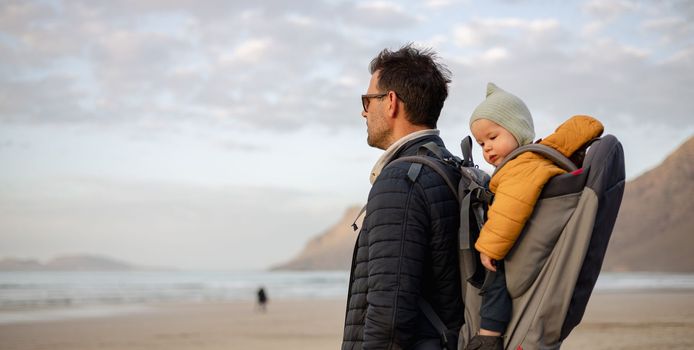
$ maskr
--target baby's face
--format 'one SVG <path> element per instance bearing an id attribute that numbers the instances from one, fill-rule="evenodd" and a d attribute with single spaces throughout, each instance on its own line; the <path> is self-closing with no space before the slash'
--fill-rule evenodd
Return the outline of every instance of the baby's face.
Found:
<path id="1" fill-rule="evenodd" d="M 484 157 L 486 162 L 494 166 L 498 166 L 510 152 L 519 147 L 518 143 L 513 135 L 507 130 L 498 124 L 488 119 L 477 119 L 471 126 L 471 131 L 478 144 L 482 147 Z"/>

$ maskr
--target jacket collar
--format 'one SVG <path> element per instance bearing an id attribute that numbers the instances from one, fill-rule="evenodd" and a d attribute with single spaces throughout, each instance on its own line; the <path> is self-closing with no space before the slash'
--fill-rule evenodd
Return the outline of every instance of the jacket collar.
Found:
<path id="1" fill-rule="evenodd" d="M 374 166 L 370 174 L 370 181 L 372 185 L 375 182 L 377 177 L 379 176 L 382 170 L 388 163 L 397 158 L 415 144 L 419 143 L 425 139 L 439 139 L 439 130 L 435 129 L 425 129 L 427 130 L 422 130 L 411 133 L 401 138 L 395 142 L 383 153 Z"/>

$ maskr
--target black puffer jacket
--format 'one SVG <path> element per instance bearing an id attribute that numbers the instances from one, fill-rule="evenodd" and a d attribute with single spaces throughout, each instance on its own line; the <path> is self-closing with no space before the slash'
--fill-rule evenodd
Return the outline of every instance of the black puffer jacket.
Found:
<path id="1" fill-rule="evenodd" d="M 458 243 L 459 211 L 456 198 L 444 181 L 434 170 L 424 166 L 415 182 L 410 181 L 407 175 L 411 163 L 401 162 L 386 167 L 378 177 L 369 194 L 366 215 L 356 243 L 352 264 L 342 349 L 408 349 L 424 339 L 439 339 L 438 333 L 417 306 L 420 297 L 429 302 L 452 334 L 456 335 L 463 322 L 463 302 L 461 297 L 458 262 Z M 396 158 L 416 154 L 421 145 L 435 141 L 446 155 L 450 155 L 438 136 L 426 136 L 411 141 L 403 146 Z M 451 175 L 456 174 L 451 167 Z"/>

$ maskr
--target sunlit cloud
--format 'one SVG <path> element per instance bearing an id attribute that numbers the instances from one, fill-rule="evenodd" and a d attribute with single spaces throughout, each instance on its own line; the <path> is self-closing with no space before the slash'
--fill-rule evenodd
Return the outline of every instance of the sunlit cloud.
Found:
<path id="1" fill-rule="evenodd" d="M 265 58 L 269 49 L 273 44 L 271 39 L 264 38 L 262 39 L 249 39 L 239 45 L 229 54 L 222 54 L 219 59 L 220 63 L 224 64 L 247 63 L 256 63 Z"/>

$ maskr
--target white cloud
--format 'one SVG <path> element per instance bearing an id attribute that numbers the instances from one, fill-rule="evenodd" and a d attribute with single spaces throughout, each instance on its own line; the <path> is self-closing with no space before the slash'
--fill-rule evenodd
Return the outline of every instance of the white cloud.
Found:
<path id="1" fill-rule="evenodd" d="M 660 18 L 650 19 L 643 21 L 642 26 L 647 29 L 669 31 L 675 30 L 688 24 L 686 22 L 683 18 L 675 16 L 667 17 Z"/>
<path id="2" fill-rule="evenodd" d="M 637 2 L 625 0 L 590 0 L 583 7 L 586 12 L 603 20 L 610 21 L 626 13 L 634 11 L 638 9 L 639 5 Z"/>
<path id="3" fill-rule="evenodd" d="M 559 26 L 558 20 L 554 19 L 546 19 L 528 20 L 517 18 L 501 18 L 499 19 L 489 18 L 478 21 L 481 25 L 487 28 L 494 28 L 505 29 L 507 28 L 533 32 L 540 32 L 556 30 Z"/>
<path id="4" fill-rule="evenodd" d="M 361 10 L 381 12 L 388 13 L 388 12 L 403 13 L 404 9 L 398 3 L 385 1 L 373 1 L 369 2 L 363 2 L 358 4 L 357 8 Z"/>
<path id="5" fill-rule="evenodd" d="M 663 62 L 663 64 L 672 66 L 676 67 L 680 67 L 684 70 L 688 70 L 694 68 L 694 47 L 689 47 L 678 51 L 674 53 Z"/>
<path id="6" fill-rule="evenodd" d="M 360 83 L 358 82 L 360 81 L 352 76 L 345 75 L 341 75 L 343 76 L 336 77 L 336 84 L 337 84 L 344 87 L 351 88 L 363 88 L 357 84 Z"/>
<path id="7" fill-rule="evenodd" d="M 494 63 L 501 60 L 506 59 L 509 55 L 508 51 L 504 48 L 498 47 L 494 47 L 484 52 L 481 57 L 481 61 L 485 63 Z"/>
<path id="8" fill-rule="evenodd" d="M 546 19 L 528 20 L 517 18 L 485 18 L 481 19 L 474 19 L 467 23 L 460 24 L 453 29 L 453 37 L 456 44 L 461 47 L 478 46 L 486 46 L 486 47 L 503 44 L 507 42 L 528 42 L 532 43 L 545 42 L 552 39 L 560 30 L 560 25 L 558 20 L 554 19 Z"/>
<path id="9" fill-rule="evenodd" d="M 198 6 L 189 1 L 172 3 L 114 3 L 69 2 L 59 15 L 53 7 L 36 3 L 6 4 L 0 15 L 9 26 L 8 37 L 26 39 L 31 45 L 7 46 L 0 65 L 1 78 L 11 100 L 2 107 L 1 120 L 21 120 L 22 116 L 43 116 L 44 120 L 110 120 L 137 121 L 142 119 L 205 118 L 211 121 L 233 121 L 259 127 L 287 130 L 314 122 L 337 126 L 358 124 L 344 121 L 344 111 L 359 107 L 354 102 L 368 77 L 364 70 L 371 57 L 386 45 L 391 47 L 413 40 L 441 49 L 443 60 L 471 65 L 497 65 L 489 72 L 508 72 L 507 78 L 544 76 L 548 70 L 555 70 L 554 80 L 583 79 L 577 72 L 599 79 L 623 79 L 646 74 L 652 77 L 651 85 L 667 84 L 669 74 L 678 80 L 687 79 L 671 71 L 682 66 L 690 52 L 692 25 L 682 20 L 687 11 L 673 12 L 674 5 L 663 9 L 622 1 L 603 3 L 591 2 L 583 6 L 593 16 L 616 20 L 626 13 L 640 13 L 643 30 L 662 34 L 663 41 L 654 43 L 647 37 L 626 41 L 616 36 L 604 36 L 604 29 L 618 29 L 603 21 L 587 35 L 582 35 L 560 18 L 537 16 L 495 18 L 480 7 L 474 18 L 455 17 L 446 25 L 442 18 L 410 4 L 387 2 L 286 4 L 263 2 L 256 4 L 206 3 Z M 452 12 L 466 14 L 472 4 L 447 3 Z M 42 88 L 46 81 L 55 81 L 67 88 Z M 429 28 L 419 39 L 410 35 L 423 28 Z M 41 79 L 27 79 L 17 73 L 36 75 Z M 658 66 L 657 61 L 670 66 L 666 69 Z M 609 66 L 624 59 L 626 64 Z M 446 52 L 449 45 L 456 45 L 450 53 Z M 433 30 L 432 24 L 441 25 L 441 29 Z"/>
<path id="10" fill-rule="evenodd" d="M 306 27 L 314 25 L 316 22 L 314 19 L 308 16 L 291 13 L 286 16 L 287 21 L 293 24 Z"/>
<path id="11" fill-rule="evenodd" d="M 406 28 L 421 21 L 421 17 L 407 10 L 400 4 L 395 2 L 385 1 L 370 1 L 368 2 L 359 2 L 352 8 L 345 8 L 345 12 L 337 14 L 342 20 L 346 20 L 352 29 L 358 29 L 362 26 L 366 28 L 378 28 L 385 29 Z"/>
<path id="12" fill-rule="evenodd" d="M 454 29 L 454 33 L 453 35 L 457 44 L 464 47 L 466 46 L 477 45 L 481 40 L 480 36 L 476 32 L 471 25 L 461 25 Z"/>
<path id="13" fill-rule="evenodd" d="M 606 26 L 608 24 L 602 21 L 597 21 L 593 20 L 595 21 L 589 21 L 582 25 L 580 33 L 582 37 L 593 37 L 599 34 Z"/>
<path id="14" fill-rule="evenodd" d="M 271 39 L 267 38 L 256 38 L 252 39 L 249 39 L 241 43 L 230 53 L 220 55 L 219 61 L 223 64 L 233 64 L 238 62 L 243 63 L 256 63 L 265 58 L 269 49 L 273 44 Z"/>
<path id="15" fill-rule="evenodd" d="M 454 0 L 426 0 L 425 2 L 428 7 L 437 8 L 447 7 L 452 5 L 458 1 Z"/>
<path id="16" fill-rule="evenodd" d="M 664 45 L 680 45 L 684 43 L 688 43 L 691 45 L 694 40 L 694 23 L 686 18 L 684 14 L 680 16 L 672 16 L 649 19 L 643 21 L 641 25 L 644 30 L 653 32 L 660 36 L 660 43 Z"/>

